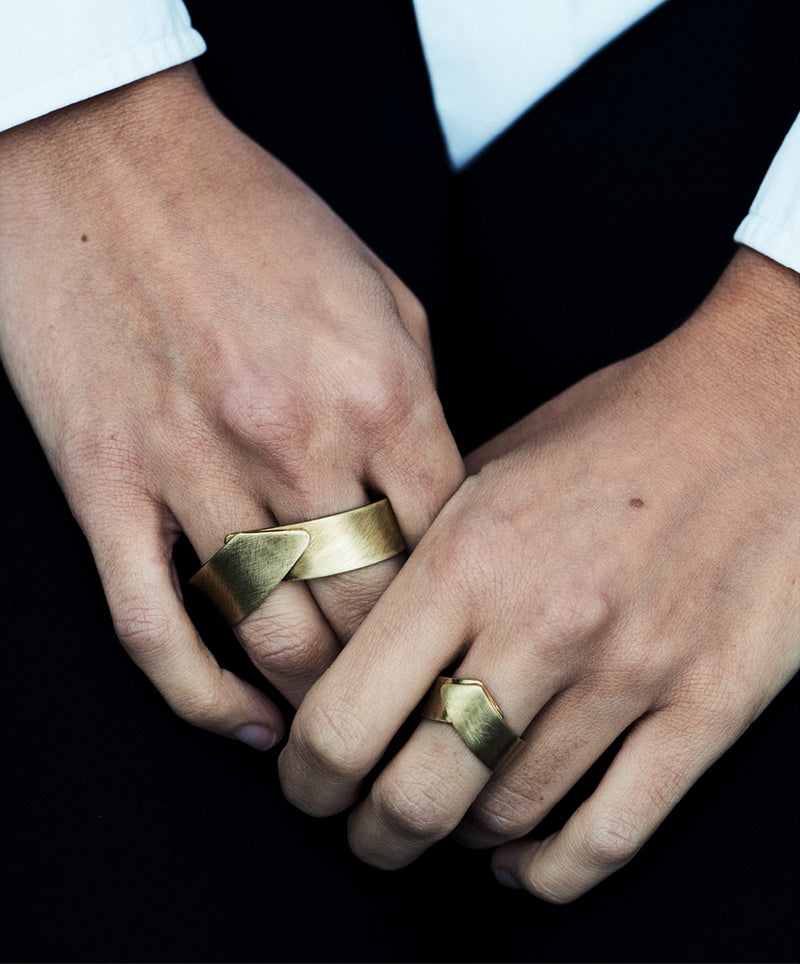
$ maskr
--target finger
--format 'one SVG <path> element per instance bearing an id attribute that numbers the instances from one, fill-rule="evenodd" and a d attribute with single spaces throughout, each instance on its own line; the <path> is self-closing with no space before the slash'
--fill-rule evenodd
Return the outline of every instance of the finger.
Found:
<path id="1" fill-rule="evenodd" d="M 338 655 L 340 647 L 335 634 L 325 620 L 306 586 L 299 583 L 279 583 L 258 607 L 235 627 L 235 633 L 255 666 L 293 705 L 298 705 L 307 691 Z M 231 491 L 227 497 L 219 493 L 193 508 L 183 507 L 179 523 L 202 560 L 206 560 L 223 545 L 224 536 L 229 533 L 270 527 L 278 523 L 255 498 Z M 200 485 L 197 490 L 208 492 L 210 487 Z"/>
<path id="2" fill-rule="evenodd" d="M 292 803 L 320 816 L 345 808 L 355 799 L 360 779 L 377 762 L 389 741 L 446 665 L 452 662 L 474 634 L 474 627 L 464 621 L 468 612 L 454 582 L 452 560 L 433 562 L 438 553 L 412 557 L 359 633 L 302 705 L 280 763 L 284 790 Z M 468 750 L 451 726 L 425 721 L 373 786 L 372 794 L 351 819 L 351 842 L 361 858 L 383 866 L 401 866 L 457 823 L 491 773 Z M 459 672 L 482 679 L 502 706 L 510 726 L 519 732 L 563 683 L 560 668 L 557 674 L 543 662 L 528 674 L 535 684 L 512 700 L 507 679 L 515 679 L 514 662 L 501 671 L 503 660 L 489 641 L 478 638 Z M 531 645 L 516 652 L 536 652 L 537 646 Z"/>
<path id="3" fill-rule="evenodd" d="M 357 570 L 309 581 L 308 589 L 320 611 L 324 614 L 341 646 L 348 642 L 401 569 L 405 554 Z"/>
<path id="4" fill-rule="evenodd" d="M 634 727 L 596 790 L 575 812 L 560 831 L 543 841 L 515 841 L 498 848 L 491 863 L 500 883 L 524 888 L 540 898 L 556 903 L 565 903 L 575 899 L 630 861 L 670 811 L 702 773 L 733 741 L 740 732 L 714 723 L 693 720 L 683 705 L 652 713 Z"/>
<path id="5" fill-rule="evenodd" d="M 323 674 L 338 656 L 340 648 L 335 634 L 325 621 L 306 587 L 298 583 L 280 583 L 269 595 L 259 607 L 239 624 L 235 630 L 250 658 L 263 674 L 294 706 L 298 706 L 315 681 Z"/>
<path id="6" fill-rule="evenodd" d="M 164 520 L 156 506 L 147 506 L 135 511 L 129 506 L 124 532 L 90 526 L 88 532 L 117 633 L 124 647 L 180 717 L 195 725 L 242 741 L 260 749 L 268 749 L 283 736 L 283 720 L 277 707 L 260 691 L 219 666 L 202 642 L 187 615 L 177 590 L 171 563 L 171 540 L 165 530 Z M 130 538 L 131 531 L 138 533 L 135 541 Z"/>
<path id="7" fill-rule="evenodd" d="M 329 670 L 308 693 L 295 718 L 289 740 L 280 759 L 280 772 L 285 796 L 299 808 L 316 815 L 328 815 L 346 808 L 355 798 L 361 780 L 378 761 L 395 733 L 425 694 L 432 681 L 455 656 L 469 632 L 463 621 L 463 609 L 445 592 L 435 593 L 429 569 L 412 556 L 359 630 Z"/>
<path id="8" fill-rule="evenodd" d="M 332 630 L 337 642 L 336 653 L 349 640 L 399 571 L 405 558 L 404 554 L 360 568 L 338 574 L 308 580 L 304 585 L 309 598 L 318 608 L 318 614 Z M 294 493 L 279 492 L 274 495 L 275 513 L 282 526 L 326 517 L 364 506 L 374 501 L 355 478 L 339 478 L 335 485 L 322 489 L 312 497 L 301 499 Z"/>
<path id="9" fill-rule="evenodd" d="M 581 778 L 621 733 L 644 712 L 648 704 L 644 696 L 613 694 L 606 688 L 598 688 L 593 678 L 556 694 L 538 714 L 525 732 L 526 748 L 515 758 L 513 766 L 492 778 L 470 808 L 453 836 L 462 844 L 469 847 L 495 847 L 528 834 Z"/>
<path id="10" fill-rule="evenodd" d="M 472 753 L 452 725 L 423 720 L 412 737 L 377 779 L 369 796 L 351 815 L 348 838 L 355 854 L 368 863 L 387 869 L 403 867 L 419 857 L 427 848 L 453 831 L 481 791 L 493 777 L 492 771 Z M 493 646 L 491 640 L 478 636 L 454 676 L 482 681 L 503 711 L 505 723 L 516 733 L 523 733 L 540 708 L 550 700 L 562 681 L 548 666 L 544 658 L 532 662 L 529 653 L 537 648 L 528 646 L 515 649 Z M 495 780 L 516 772 L 520 764 L 517 758 Z M 520 685 L 523 679 L 535 680 L 534 684 Z M 524 660 L 526 677 L 519 671 Z"/>
<path id="11" fill-rule="evenodd" d="M 398 436 L 391 450 L 375 453 L 368 462 L 366 474 L 370 484 L 389 498 L 409 550 L 413 550 L 422 538 L 447 502 L 460 487 L 465 477 L 465 470 L 459 451 L 446 423 L 439 401 L 435 398 L 428 407 L 423 424 L 417 430 Z"/>
<path id="12" fill-rule="evenodd" d="M 458 824 L 472 801 L 491 776 L 491 772 L 469 751 L 451 727 L 430 721 L 422 721 L 403 748 L 378 777 L 367 798 L 351 815 L 348 825 L 348 838 L 353 853 L 366 863 L 384 869 L 399 869 L 409 864 L 435 843 L 449 835 Z"/>
<path id="13" fill-rule="evenodd" d="M 432 448 L 440 454 L 435 461 L 419 466 L 419 453 L 409 451 L 400 443 L 392 450 L 391 459 L 368 467 L 368 479 L 365 488 L 388 498 L 407 547 L 413 549 L 430 526 L 443 506 L 463 480 L 463 466 L 450 434 L 443 422 L 431 427 L 428 437 Z M 406 558 L 406 554 L 340 575 L 314 580 L 308 584 L 317 603 L 342 644 L 347 642 L 355 633 L 402 568 Z M 360 498 L 353 494 L 337 503 L 341 508 L 331 511 L 344 511 L 370 501 L 363 489 Z M 406 470 L 398 472 L 397 465 L 406 466 Z"/>
<path id="14" fill-rule="evenodd" d="M 388 498 L 408 550 L 413 549 L 463 480 L 464 470 L 460 455 L 445 421 L 441 405 L 427 379 L 418 382 L 418 395 L 410 402 L 398 387 L 394 401 L 406 414 L 383 432 L 380 443 L 370 447 L 363 465 L 350 465 L 351 481 L 339 474 L 334 485 L 312 498 L 299 503 L 295 493 L 275 493 L 273 509 L 282 521 L 292 522 L 351 509 L 383 496 Z M 321 610 L 341 641 L 345 642 L 351 638 L 400 570 L 405 558 L 398 557 L 353 572 L 311 581 L 310 589 Z M 375 425 L 365 427 L 368 437 L 375 434 Z"/>
<path id="15" fill-rule="evenodd" d="M 360 625 L 401 568 L 404 556 L 396 557 L 344 573 L 309 580 L 302 585 L 285 583 L 276 587 L 262 605 L 240 625 L 247 638 L 253 625 L 267 619 L 262 628 L 266 631 L 281 630 L 288 642 L 299 641 L 298 630 L 308 634 L 313 662 L 303 674 L 302 660 L 296 660 L 296 668 L 303 677 L 302 696 L 310 684 L 320 676 Z M 364 506 L 373 501 L 355 476 L 338 477 L 335 485 L 327 485 L 321 480 L 319 491 L 310 496 L 301 497 L 298 493 L 277 489 L 272 493 L 271 508 L 279 526 L 321 518 Z M 293 619 L 297 622 L 290 636 L 284 632 L 294 626 Z M 270 622 L 276 620 L 281 625 L 270 628 Z M 263 522 L 260 526 L 267 526 L 275 523 Z"/>
<path id="16" fill-rule="evenodd" d="M 430 430 L 425 426 L 426 443 L 436 455 L 420 453 L 416 430 L 408 433 L 398 432 L 393 445 L 374 458 L 370 457 L 365 465 L 352 464 L 338 468 L 334 479 L 320 478 L 318 491 L 312 493 L 281 489 L 272 491 L 270 506 L 281 524 L 290 524 L 350 510 L 367 504 L 379 497 L 388 498 L 406 545 L 410 548 L 416 544 L 462 479 L 463 469 L 458 452 L 441 414 L 431 418 Z M 401 569 L 406 556 L 399 556 L 342 574 L 311 580 L 307 585 L 320 610 L 342 645 L 351 638 Z M 433 403 L 440 414 L 438 399 Z"/>

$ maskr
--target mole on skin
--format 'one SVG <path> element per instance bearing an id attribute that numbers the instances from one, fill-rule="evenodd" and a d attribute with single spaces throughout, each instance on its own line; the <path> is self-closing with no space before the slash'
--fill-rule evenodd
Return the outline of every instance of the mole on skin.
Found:
<path id="1" fill-rule="evenodd" d="M 629 500 L 629 506 L 635 508 L 640 508 L 644 506 L 644 501 L 640 498 L 636 497 Z"/>
<path id="2" fill-rule="evenodd" d="M 85 234 L 83 234 L 80 239 L 82 243 L 88 241 L 88 236 Z"/>

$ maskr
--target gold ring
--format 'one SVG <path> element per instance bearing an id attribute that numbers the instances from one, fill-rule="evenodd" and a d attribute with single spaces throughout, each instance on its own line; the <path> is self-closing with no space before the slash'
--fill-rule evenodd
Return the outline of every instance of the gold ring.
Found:
<path id="1" fill-rule="evenodd" d="M 365 506 L 330 516 L 294 524 L 234 533 L 226 536 L 223 546 L 189 579 L 189 586 L 199 590 L 209 598 L 232 626 L 256 609 L 279 582 L 311 579 L 347 572 L 368 566 L 392 557 L 404 551 L 405 542 L 387 498 Z"/>
<path id="2" fill-rule="evenodd" d="M 496 772 L 508 765 L 526 743 L 505 724 L 503 713 L 482 682 L 474 679 L 443 677 L 438 678 L 429 692 L 422 707 L 421 714 L 424 718 L 451 724 L 472 753 L 487 767 Z"/>

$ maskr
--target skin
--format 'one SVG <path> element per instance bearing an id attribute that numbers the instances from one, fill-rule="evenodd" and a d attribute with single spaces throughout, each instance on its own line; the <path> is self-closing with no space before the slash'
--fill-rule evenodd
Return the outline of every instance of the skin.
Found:
<path id="1" fill-rule="evenodd" d="M 280 759 L 281 782 L 289 799 L 308 813 L 324 816 L 349 808 L 394 734 L 440 673 L 482 679 L 527 747 L 505 771 L 492 776 L 447 724 L 423 720 L 349 816 L 351 849 L 369 864 L 389 869 L 405 866 L 446 835 L 454 834 L 470 847 L 492 847 L 497 880 L 557 903 L 571 901 L 630 860 L 695 780 L 730 746 L 793 675 L 800 664 L 800 417 L 800 280 L 795 273 L 744 247 L 690 321 L 652 348 L 590 376 L 490 442 L 468 460 L 470 476 L 436 519 L 410 559 L 331 669 L 305 696 Z M 558 832 L 537 840 L 536 825 L 621 733 L 625 738 L 598 786 Z"/>
<path id="2" fill-rule="evenodd" d="M 304 183 L 225 120 L 210 100 L 188 64 L 22 125 L 0 136 L 0 345 L 4 365 L 94 554 L 120 640 L 178 714 L 190 722 L 266 750 L 284 733 L 281 714 L 263 693 L 217 665 L 186 615 L 172 565 L 172 546 L 183 531 L 204 562 L 220 547 L 226 533 L 313 518 L 363 505 L 383 493 L 390 498 L 409 547 L 413 547 L 462 480 L 465 471 L 436 396 L 425 313 L 413 295 Z M 402 564 L 398 558 L 346 576 L 280 586 L 236 631 L 257 667 L 295 704 L 334 658 Z"/>
<path id="3" fill-rule="evenodd" d="M 390 496 L 413 555 L 386 593 L 399 562 L 307 585 L 281 585 L 238 632 L 257 667 L 300 708 L 279 765 L 286 793 L 299 807 L 322 816 L 348 807 L 401 723 L 445 667 L 483 679 L 528 747 L 507 771 L 492 777 L 446 725 L 424 721 L 350 817 L 352 849 L 377 867 L 401 867 L 450 832 L 471 846 L 494 847 L 497 878 L 555 902 L 573 899 L 631 858 L 691 783 L 730 745 L 797 669 L 800 631 L 800 508 L 797 503 L 800 291 L 796 274 L 743 249 L 697 314 L 664 343 L 585 380 L 473 454 L 468 481 L 436 399 L 425 316 L 415 298 L 306 186 L 223 119 L 185 66 L 27 124 L 0 136 L 0 349 L 7 370 L 93 550 L 121 641 L 181 717 L 264 749 L 283 732 L 279 713 L 261 692 L 217 667 L 186 616 L 170 559 L 174 540 L 184 531 L 205 560 L 229 531 L 305 519 L 353 507 L 382 492 Z M 597 790 L 558 834 L 543 842 L 529 835 L 558 799 L 621 732 L 626 740 Z"/>

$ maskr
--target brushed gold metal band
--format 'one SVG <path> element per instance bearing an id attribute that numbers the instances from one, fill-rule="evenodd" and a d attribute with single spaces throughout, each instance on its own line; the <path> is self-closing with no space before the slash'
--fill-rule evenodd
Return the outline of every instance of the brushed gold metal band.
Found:
<path id="1" fill-rule="evenodd" d="M 226 536 L 223 547 L 189 579 L 189 585 L 208 597 L 231 625 L 236 624 L 255 609 L 279 582 L 311 579 L 343 573 L 368 566 L 392 557 L 404 551 L 405 543 L 388 499 L 383 499 L 371 504 L 341 513 L 300 523 L 235 533 Z"/>
<path id="2" fill-rule="evenodd" d="M 502 711 L 482 682 L 474 679 L 443 677 L 437 678 L 422 707 L 421 714 L 424 718 L 451 724 L 472 753 L 487 767 L 496 773 L 508 765 L 525 744 L 505 723 Z"/>

